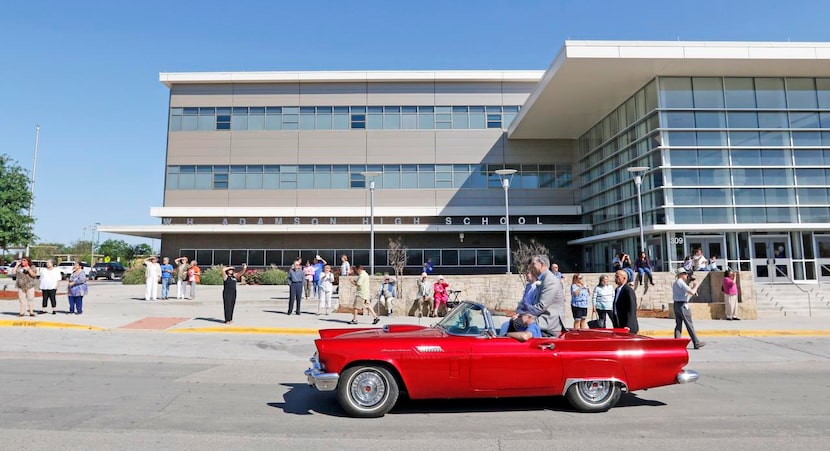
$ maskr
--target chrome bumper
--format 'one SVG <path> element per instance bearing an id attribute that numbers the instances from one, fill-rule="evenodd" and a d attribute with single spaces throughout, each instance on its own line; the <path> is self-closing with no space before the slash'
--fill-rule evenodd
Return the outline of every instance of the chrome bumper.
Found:
<path id="1" fill-rule="evenodd" d="M 682 370 L 676 377 L 677 382 L 680 384 L 684 384 L 693 382 L 697 381 L 699 377 L 699 373 L 695 371 L 691 370 Z"/>
<path id="2" fill-rule="evenodd" d="M 339 373 L 325 373 L 316 355 L 309 359 L 313 366 L 303 372 L 307 377 L 307 381 L 308 385 L 313 386 L 321 391 L 332 391 L 336 389 L 339 378 Z"/>

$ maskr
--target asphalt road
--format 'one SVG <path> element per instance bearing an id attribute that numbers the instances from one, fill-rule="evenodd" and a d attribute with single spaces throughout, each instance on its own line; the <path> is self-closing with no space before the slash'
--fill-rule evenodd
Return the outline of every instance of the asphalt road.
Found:
<path id="1" fill-rule="evenodd" d="M 699 351 L 692 351 L 690 367 L 703 374 L 698 384 L 665 387 L 623 396 L 617 407 L 604 414 L 577 414 L 563 398 L 403 402 L 383 418 L 367 420 L 345 418 L 332 393 L 320 393 L 305 385 L 302 373 L 313 350 L 311 337 L 130 332 L 98 332 L 63 330 L 0 329 L 0 449 L 194 449 L 433 450 L 623 449 L 826 449 L 830 432 L 830 338 L 721 338 Z"/>

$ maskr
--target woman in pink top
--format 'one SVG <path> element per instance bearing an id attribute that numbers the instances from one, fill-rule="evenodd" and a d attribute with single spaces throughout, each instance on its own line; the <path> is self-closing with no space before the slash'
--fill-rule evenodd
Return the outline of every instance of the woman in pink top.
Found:
<path id="1" fill-rule="evenodd" d="M 303 267 L 304 281 L 304 288 L 305 298 L 307 299 L 311 296 L 313 284 L 313 280 L 315 272 L 315 268 L 311 264 L 311 262 L 307 260 L 304 269 Z"/>
<path id="2" fill-rule="evenodd" d="M 445 312 L 448 299 L 448 290 L 447 292 L 448 283 L 443 276 L 438 276 L 438 279 L 434 285 L 433 289 L 434 293 L 434 303 L 432 315 L 433 317 L 437 317 L 439 308 L 442 303 L 445 310 Z"/>
<path id="3" fill-rule="evenodd" d="M 740 320 L 737 316 L 738 298 L 738 288 L 735 279 L 736 273 L 730 270 L 725 270 L 722 289 L 725 297 L 725 314 L 726 320 Z"/>

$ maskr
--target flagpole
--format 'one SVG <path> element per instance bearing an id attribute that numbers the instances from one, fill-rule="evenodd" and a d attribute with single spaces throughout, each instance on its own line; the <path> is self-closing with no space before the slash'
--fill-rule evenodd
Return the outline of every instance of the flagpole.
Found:
<path id="1" fill-rule="evenodd" d="M 31 228 L 33 233 L 34 221 L 33 213 L 35 185 L 38 155 L 39 141 L 39 132 L 40 128 L 39 124 L 36 124 L 36 136 L 34 152 L 32 176 L 30 183 L 30 197 L 29 216 L 32 221 Z M 30 242 L 32 238 L 27 239 L 25 255 L 30 257 Z"/>

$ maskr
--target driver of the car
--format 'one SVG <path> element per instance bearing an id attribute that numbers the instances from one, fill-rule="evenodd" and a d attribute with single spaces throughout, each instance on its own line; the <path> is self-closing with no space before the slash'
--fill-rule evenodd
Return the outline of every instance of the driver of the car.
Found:
<path id="1" fill-rule="evenodd" d="M 535 320 L 535 317 L 529 313 L 518 314 L 515 318 L 511 318 L 502 325 L 499 332 L 499 336 L 506 336 L 517 340 L 521 342 L 525 342 L 531 338 L 541 338 L 542 336 L 541 330 Z"/>

